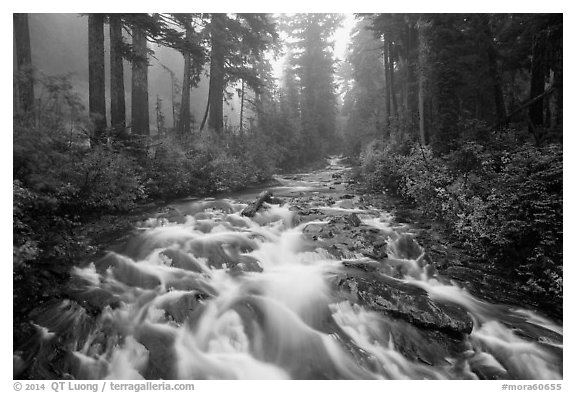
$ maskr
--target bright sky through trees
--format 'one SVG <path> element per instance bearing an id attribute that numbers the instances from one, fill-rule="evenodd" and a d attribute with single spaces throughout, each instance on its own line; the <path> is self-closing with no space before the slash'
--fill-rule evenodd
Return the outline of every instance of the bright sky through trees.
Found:
<path id="1" fill-rule="evenodd" d="M 334 47 L 335 57 L 339 60 L 344 60 L 345 55 L 347 46 L 349 42 L 350 33 L 356 22 L 353 14 L 344 14 L 344 19 L 342 25 L 336 32 L 334 37 L 334 41 L 335 45 Z M 285 60 L 284 56 L 280 56 L 276 61 L 272 61 L 274 71 L 274 75 L 276 78 L 280 78 L 282 74 L 282 68 Z M 281 33 L 282 41 L 287 38 Z"/>

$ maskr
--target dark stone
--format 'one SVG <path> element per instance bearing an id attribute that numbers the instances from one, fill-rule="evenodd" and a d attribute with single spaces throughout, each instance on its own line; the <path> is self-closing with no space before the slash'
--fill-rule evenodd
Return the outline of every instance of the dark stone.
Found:
<path id="1" fill-rule="evenodd" d="M 263 270 L 259 263 L 257 259 L 253 257 L 244 255 L 240 255 L 238 258 L 238 262 L 233 266 L 229 270 L 232 275 L 238 275 L 247 272 L 259 272 L 257 273 L 263 272 Z"/>
<path id="2" fill-rule="evenodd" d="M 390 316 L 400 318 L 419 327 L 444 332 L 454 336 L 458 336 L 471 333 L 473 326 L 472 321 L 465 309 L 452 304 L 446 304 L 433 301 L 429 298 L 426 291 L 420 288 L 380 274 L 369 273 L 356 269 L 338 276 L 334 282 L 336 288 L 347 294 L 351 301 L 362 304 L 375 311 L 383 312 Z"/>
<path id="3" fill-rule="evenodd" d="M 193 257 L 191 255 L 176 249 L 166 249 L 159 254 L 165 256 L 171 260 L 171 266 L 199 273 L 203 271 L 201 264 Z"/>
<path id="4" fill-rule="evenodd" d="M 303 230 L 303 233 L 307 235 L 317 235 L 323 232 L 323 228 L 324 226 L 320 224 L 309 224 L 305 226 Z"/>
<path id="5" fill-rule="evenodd" d="M 187 318 L 198 317 L 201 310 L 201 301 L 212 297 L 208 294 L 203 292 L 194 292 L 186 293 L 177 300 L 168 302 L 162 306 L 163 308 L 168 315 L 175 321 L 182 324 Z"/>
<path id="6" fill-rule="evenodd" d="M 402 234 L 398 239 L 390 243 L 390 248 L 396 257 L 403 259 L 411 259 L 415 260 L 422 254 L 423 250 L 414 239 L 410 235 Z"/>
<path id="7" fill-rule="evenodd" d="M 95 263 L 97 271 L 102 274 L 109 268 L 111 268 L 114 278 L 130 286 L 143 288 L 146 289 L 153 289 L 161 284 L 159 278 L 148 272 L 139 268 L 138 264 L 129 258 L 113 253 L 108 253 L 107 255 Z"/>
<path id="8" fill-rule="evenodd" d="M 68 296 L 86 309 L 91 315 L 99 315 L 105 307 L 109 306 L 113 309 L 119 307 L 121 301 L 119 297 L 101 288 L 91 288 L 84 290 L 72 290 L 68 291 Z"/>
<path id="9" fill-rule="evenodd" d="M 282 199 L 278 197 L 271 196 L 268 200 L 267 202 L 271 204 L 282 205 L 284 203 Z"/>
<path id="10" fill-rule="evenodd" d="M 439 331 L 421 328 L 400 319 L 387 318 L 383 322 L 381 326 L 383 334 L 382 341 L 386 342 L 387 339 L 391 339 L 394 344 L 395 349 L 411 361 L 433 366 L 448 366 L 450 362 L 446 359 L 454 359 L 460 357 L 466 346 L 466 341 L 457 339 L 449 336 Z"/>
<path id="11" fill-rule="evenodd" d="M 355 227 L 358 227 L 362 223 L 360 219 L 356 213 L 353 213 L 347 216 L 347 218 L 348 222 Z"/>
<path id="12" fill-rule="evenodd" d="M 378 270 L 380 266 L 380 263 L 376 261 L 368 259 L 369 260 L 362 260 L 344 261 L 341 263 L 345 266 L 349 268 L 358 269 L 367 272 L 374 272 Z"/>

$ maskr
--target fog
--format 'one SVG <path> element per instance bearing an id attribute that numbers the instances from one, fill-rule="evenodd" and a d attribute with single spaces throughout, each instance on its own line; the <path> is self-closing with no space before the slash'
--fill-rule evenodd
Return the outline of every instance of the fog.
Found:
<path id="1" fill-rule="evenodd" d="M 29 14 L 29 20 L 31 40 L 32 62 L 39 73 L 50 76 L 55 75 L 70 74 L 70 80 L 73 84 L 76 92 L 82 97 L 84 104 L 88 107 L 88 16 L 76 14 Z M 157 132 L 155 107 L 158 96 L 161 100 L 166 124 L 169 128 L 173 125 L 172 106 L 172 83 L 170 74 L 162 65 L 173 71 L 180 85 L 182 80 L 184 61 L 182 55 L 176 50 L 150 43 L 148 47 L 154 51 L 154 55 L 149 60 L 150 64 L 148 77 L 149 87 L 149 108 L 151 133 Z M 193 127 L 198 128 L 203 116 L 208 96 L 208 78 L 204 74 L 197 88 L 191 89 L 191 114 L 193 121 Z M 232 126 L 239 126 L 239 101 L 235 93 L 224 109 L 225 122 Z M 127 120 L 130 125 L 131 85 L 131 76 L 130 63 L 124 61 L 124 76 Z M 108 119 L 110 118 L 109 41 L 109 28 L 105 25 L 105 55 L 107 103 Z M 236 93 L 234 88 L 229 87 L 227 91 Z M 125 37 L 129 43 L 131 39 L 125 32 Z M 180 102 L 181 96 L 176 96 L 176 102 Z"/>

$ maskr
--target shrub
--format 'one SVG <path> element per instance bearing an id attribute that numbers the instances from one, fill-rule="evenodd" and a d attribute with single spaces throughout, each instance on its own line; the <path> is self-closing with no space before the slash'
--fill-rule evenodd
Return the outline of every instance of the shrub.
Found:
<path id="1" fill-rule="evenodd" d="M 146 166 L 146 188 L 151 197 L 156 198 L 169 198 L 180 197 L 188 195 L 203 194 L 208 188 L 207 167 L 212 158 L 209 153 L 196 149 L 189 148 L 188 143 L 169 137 L 163 140 L 152 159 L 147 161 Z"/>
<path id="2" fill-rule="evenodd" d="M 141 169 L 133 158 L 120 151 L 113 150 L 106 147 L 97 146 L 85 152 L 71 155 L 68 163 L 59 170 L 58 176 L 63 185 L 57 192 L 58 197 L 68 206 L 75 211 L 83 210 L 87 212 L 126 211 L 132 209 L 137 201 L 145 198 L 146 194 L 141 177 Z"/>
<path id="3" fill-rule="evenodd" d="M 361 154 L 362 176 L 365 184 L 375 191 L 388 190 L 415 204 L 427 215 L 447 224 L 476 258 L 520 279 L 525 290 L 542 295 L 549 299 L 562 298 L 562 148 L 558 144 L 540 148 L 528 143 L 519 143 L 514 132 L 487 139 L 483 128 L 478 139 L 461 141 L 457 149 L 442 157 L 435 156 L 429 149 L 414 145 L 407 154 L 405 144 L 376 142 L 367 146 Z M 472 130 L 468 130 L 469 135 L 476 135 Z"/>

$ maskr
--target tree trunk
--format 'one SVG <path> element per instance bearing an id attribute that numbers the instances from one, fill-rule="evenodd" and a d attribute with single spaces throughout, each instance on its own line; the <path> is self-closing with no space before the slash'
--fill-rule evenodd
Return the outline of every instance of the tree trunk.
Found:
<path id="1" fill-rule="evenodd" d="M 156 104 L 155 108 L 156 116 L 156 120 L 158 133 L 159 137 L 161 134 L 162 124 L 161 119 L 162 115 L 160 102 L 160 98 L 158 94 L 157 93 L 156 100 Z"/>
<path id="2" fill-rule="evenodd" d="M 496 50 L 492 47 L 489 54 L 489 70 L 493 84 L 493 91 L 496 109 L 497 118 L 500 125 L 506 117 L 506 110 L 503 91 L 501 77 L 497 67 L 496 56 Z"/>
<path id="3" fill-rule="evenodd" d="M 546 36 L 544 32 L 540 32 L 534 39 L 532 47 L 531 82 L 530 80 L 530 99 L 540 96 L 544 92 L 545 84 L 545 63 L 544 54 L 546 47 Z M 543 99 L 538 99 L 531 104 L 529 110 L 529 116 L 532 123 L 535 127 L 543 125 L 543 109 L 544 111 Z"/>
<path id="4" fill-rule="evenodd" d="M 180 111 L 180 119 L 178 127 L 179 134 L 182 135 L 190 133 L 190 99 L 191 77 L 190 71 L 191 65 L 191 54 L 185 51 L 183 54 L 184 56 L 184 72 L 182 86 L 182 97 Z M 192 33 L 192 28 L 189 22 L 186 23 L 186 41 L 190 42 Z"/>
<path id="5" fill-rule="evenodd" d="M 399 56 L 399 67 L 402 71 L 403 75 L 402 74 L 403 80 L 401 80 L 400 92 L 400 96 L 401 108 L 398 108 L 399 113 L 401 113 L 403 117 L 407 117 L 408 113 L 408 71 L 407 62 L 405 58 Z"/>
<path id="6" fill-rule="evenodd" d="M 394 70 L 393 43 L 388 40 L 388 57 L 389 55 L 388 63 L 388 67 L 390 87 L 390 102 L 391 116 L 395 116 L 397 111 L 397 105 L 395 92 L 394 77 Z"/>
<path id="7" fill-rule="evenodd" d="M 563 121 L 563 84 L 562 65 L 560 65 L 560 68 L 556 70 L 554 78 L 555 78 L 554 84 L 557 86 L 558 92 L 556 100 L 555 119 L 554 125 L 558 127 L 562 127 Z"/>
<path id="8" fill-rule="evenodd" d="M 205 112 L 202 122 L 201 121 L 200 131 L 203 131 L 204 128 L 209 114 L 210 102 L 210 90 L 209 92 L 208 98 L 207 100 Z"/>
<path id="9" fill-rule="evenodd" d="M 419 53 L 418 48 L 419 42 L 418 31 L 413 21 L 408 26 L 408 40 L 407 55 L 406 53 L 407 61 L 408 108 L 409 117 L 412 129 L 416 127 L 415 120 L 419 111 L 419 97 L 418 60 Z"/>
<path id="10" fill-rule="evenodd" d="M 390 80 L 388 71 L 389 69 L 388 58 L 389 60 L 388 53 L 388 48 L 386 39 L 384 42 L 384 66 L 385 88 L 385 101 L 386 109 L 387 127 L 390 123 L 391 111 L 391 103 L 390 84 Z"/>
<path id="11" fill-rule="evenodd" d="M 211 42 L 212 48 L 210 69 L 209 92 L 209 113 L 208 126 L 217 134 L 222 134 L 223 130 L 223 104 L 224 82 L 224 39 L 223 35 L 225 27 L 224 22 L 225 14 L 212 14 Z"/>
<path id="12" fill-rule="evenodd" d="M 497 60 L 498 54 L 493 42 L 493 36 L 488 15 L 486 14 L 481 14 L 479 15 L 481 26 L 482 34 L 485 41 L 488 64 L 488 70 L 492 84 L 495 106 L 496 110 L 497 122 L 499 125 L 503 124 L 506 117 L 506 110 L 502 85 L 502 81 L 500 73 L 498 69 Z"/>
<path id="13" fill-rule="evenodd" d="M 420 142 L 423 146 L 427 144 L 428 140 L 426 133 L 425 112 L 425 69 L 426 55 L 425 50 L 426 48 L 424 34 L 422 30 L 423 26 L 418 29 L 418 102 L 419 124 L 419 128 Z M 419 25 L 420 27 L 420 20 Z"/>
<path id="14" fill-rule="evenodd" d="M 244 132 L 243 131 L 243 121 L 244 109 L 245 89 L 245 84 L 244 79 L 242 79 L 241 88 L 241 99 L 240 118 L 240 133 Z"/>
<path id="15" fill-rule="evenodd" d="M 176 130 L 177 123 L 176 114 L 176 106 L 175 101 L 176 103 L 175 82 L 175 77 L 174 73 L 170 73 L 171 79 L 171 102 L 172 110 L 173 130 Z"/>
<path id="16" fill-rule="evenodd" d="M 32 110 L 34 102 L 34 84 L 32 68 L 30 37 L 28 21 L 28 14 L 24 13 L 16 14 L 13 14 L 13 26 L 15 42 L 15 50 L 18 75 L 18 82 L 16 86 L 17 101 L 17 109 L 22 112 L 26 113 Z"/>
<path id="17" fill-rule="evenodd" d="M 423 75 L 420 75 L 419 80 L 418 101 L 419 123 L 419 129 L 420 141 L 422 145 L 427 145 L 427 139 L 425 125 L 425 115 L 424 110 L 425 104 L 424 106 L 425 101 L 424 94 L 424 79 Z"/>
<path id="18" fill-rule="evenodd" d="M 431 65 L 433 69 L 430 74 L 434 75 L 435 123 L 435 131 L 434 136 L 431 140 L 435 153 L 440 155 L 448 153 L 457 147 L 457 141 L 459 134 L 458 122 L 460 117 L 460 109 L 461 105 L 457 87 L 461 84 L 462 78 L 458 68 L 454 67 L 454 59 L 455 53 L 453 49 L 448 50 L 447 48 L 453 48 L 462 38 L 461 33 L 455 26 L 455 14 L 438 14 L 434 19 L 434 24 L 430 29 L 430 43 L 429 52 L 432 59 Z"/>
<path id="19" fill-rule="evenodd" d="M 126 136 L 126 117 L 125 98 L 124 75 L 122 48 L 123 41 L 122 34 L 122 22 L 120 16 L 111 13 L 110 18 L 110 77 L 111 99 L 111 126 L 113 133 L 121 138 Z"/>
<path id="20" fill-rule="evenodd" d="M 262 207 L 264 203 L 277 204 L 283 204 L 282 200 L 276 197 L 274 197 L 272 191 L 266 190 L 259 194 L 256 200 L 252 202 L 245 208 L 241 212 L 242 216 L 250 217 L 254 217 L 256 214 Z"/>
<path id="21" fill-rule="evenodd" d="M 94 124 L 94 134 L 93 143 L 98 144 L 102 142 L 105 136 L 106 124 L 107 126 L 106 117 L 105 82 L 104 51 L 104 14 L 90 14 L 88 23 L 89 25 L 88 43 L 89 61 L 89 110 L 90 116 Z"/>
<path id="22" fill-rule="evenodd" d="M 133 42 L 133 48 L 137 58 L 133 60 L 132 67 L 132 133 L 140 135 L 150 135 L 149 118 L 148 83 L 147 39 L 145 34 L 140 27 L 135 26 L 132 28 Z"/>

